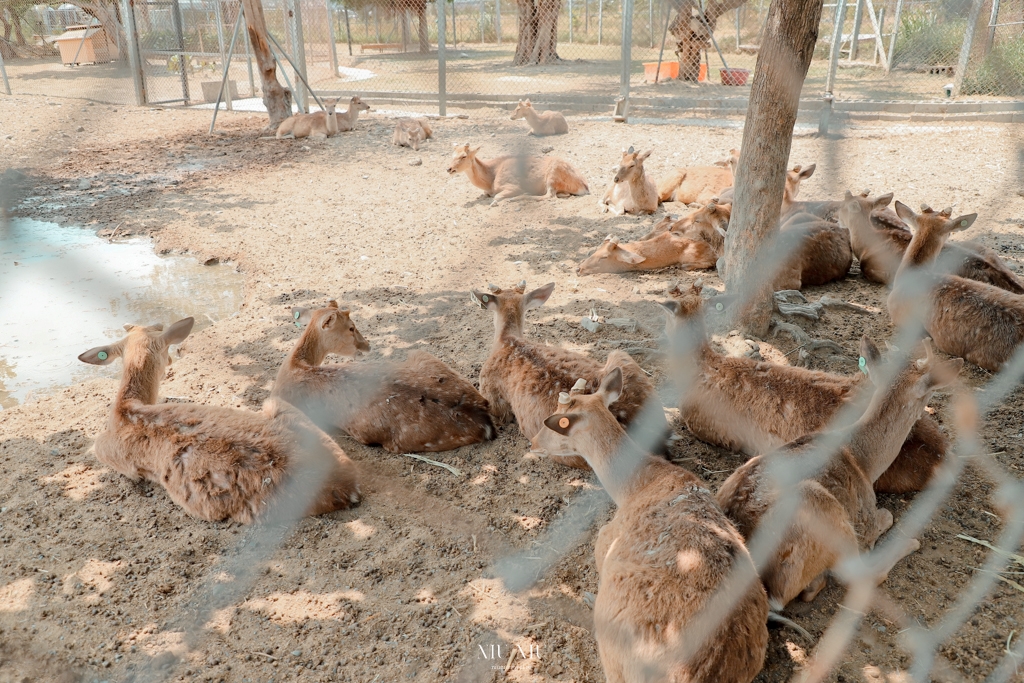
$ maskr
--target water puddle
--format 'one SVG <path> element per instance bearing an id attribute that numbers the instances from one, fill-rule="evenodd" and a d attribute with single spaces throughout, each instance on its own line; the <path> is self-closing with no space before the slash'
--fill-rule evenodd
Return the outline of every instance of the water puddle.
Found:
<path id="1" fill-rule="evenodd" d="M 107 367 L 87 366 L 76 359 L 85 349 L 124 337 L 123 323 L 168 323 L 190 315 L 196 318 L 196 331 L 238 311 L 243 300 L 243 277 L 229 265 L 203 266 L 190 257 L 156 255 L 150 238 L 137 238 L 111 243 L 88 230 L 27 219 L 13 219 L 7 235 L 0 234 L 0 409 L 7 408 L 45 391 L 94 376 L 119 376 L 120 362 Z"/>

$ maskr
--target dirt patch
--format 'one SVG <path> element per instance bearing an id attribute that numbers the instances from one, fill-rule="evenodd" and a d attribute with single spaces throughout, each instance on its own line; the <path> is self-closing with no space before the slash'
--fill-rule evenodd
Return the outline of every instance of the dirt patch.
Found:
<path id="1" fill-rule="evenodd" d="M 575 265 L 609 233 L 632 239 L 648 231 L 652 219 L 601 215 L 596 205 L 624 146 L 656 149 L 646 166 L 656 177 L 676 165 L 713 162 L 740 144 L 740 129 L 618 124 L 570 118 L 570 135 L 534 141 L 504 113 L 474 110 L 469 120 L 437 121 L 434 139 L 418 152 L 392 147 L 390 121 L 372 113 L 355 131 L 321 143 L 259 139 L 260 117 L 222 113 L 219 136 L 206 136 L 210 112 L 125 108 L 24 97 L 0 100 L 0 149 L 32 184 L 16 213 L 120 234 L 153 234 L 160 249 L 234 261 L 246 276 L 245 302 L 239 314 L 187 339 L 161 394 L 209 404 L 258 408 L 297 332 L 288 319 L 289 306 L 338 300 L 348 307 L 377 359 L 425 348 L 475 380 L 491 345 L 492 318 L 470 304 L 467 290 L 493 284 L 557 282 L 551 301 L 528 316 L 528 335 L 604 358 L 611 348 L 654 348 L 663 323 L 657 301 L 671 282 L 703 278 L 708 287 L 722 287 L 713 272 L 575 276 Z M 597 592 L 592 540 L 607 511 L 535 586 L 512 594 L 493 575 L 494 562 L 539 540 L 581 491 L 598 486 L 595 478 L 527 456 L 528 444 L 513 424 L 496 441 L 437 456 L 464 476 L 338 438 L 363 473 L 365 502 L 355 510 L 304 521 L 271 556 L 243 597 L 213 616 L 196 648 L 186 650 L 196 594 L 253 537 L 250 528 L 190 520 L 158 488 L 134 484 L 99 465 L 88 451 L 116 387 L 114 380 L 96 378 L 0 414 L 0 544 L 0 682 L 53 678 L 63 671 L 91 680 L 123 679 L 156 661 L 176 680 L 498 681 L 603 681 L 584 594 Z M 803 193 L 809 199 L 837 197 L 845 188 L 891 191 L 912 207 L 922 202 L 982 213 L 972 235 L 1018 266 L 1024 253 L 1015 159 L 1022 133 L 1009 125 L 856 127 L 837 140 L 797 137 L 792 162 L 819 164 Z M 911 660 L 899 633 L 914 623 L 934 626 L 951 610 L 985 557 L 981 548 L 955 538 L 959 533 L 996 542 L 1003 526 L 991 497 L 996 485 L 969 465 L 953 494 L 922 536 L 922 550 L 896 566 L 832 681 L 898 681 Z M 464 177 L 445 174 L 452 142 L 483 144 L 482 155 L 553 146 L 591 181 L 588 197 L 490 207 Z M 982 680 L 1024 626 L 1024 595 L 1000 583 L 941 648 L 936 680 Z M 869 317 L 831 312 L 805 330 L 841 343 L 848 357 L 816 361 L 816 367 L 851 374 L 861 332 L 881 341 L 893 334 L 881 289 L 852 274 L 846 281 L 808 291 L 812 298 L 828 292 L 880 312 Z M 1022 469 L 1020 392 L 990 415 L 982 433 L 987 447 L 1009 472 Z M 742 461 L 679 430 L 671 458 L 717 486 Z M 786 681 L 814 647 L 787 630 L 773 630 L 763 681 Z M 843 591 L 832 583 L 814 602 L 788 611 L 818 639 L 840 610 Z M 594 334 L 582 330 L 578 318 L 591 311 L 639 321 L 635 333 L 609 326 Z M 796 343 L 784 335 L 761 341 L 762 355 L 780 362 Z M 899 518 L 913 497 L 888 495 L 880 501 Z M 636 355 L 658 382 L 664 379 L 655 354 Z M 963 376 L 972 387 L 984 386 L 990 374 L 972 367 Z M 946 395 L 932 402 L 941 421 L 948 421 Z M 541 657 L 514 656 L 506 673 L 510 645 Z"/>

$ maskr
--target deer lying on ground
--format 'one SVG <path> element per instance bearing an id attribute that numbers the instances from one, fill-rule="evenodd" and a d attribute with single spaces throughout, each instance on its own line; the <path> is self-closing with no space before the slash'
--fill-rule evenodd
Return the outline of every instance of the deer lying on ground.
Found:
<path id="1" fill-rule="evenodd" d="M 825 585 L 827 571 L 837 569 L 840 563 L 874 547 L 877 538 L 894 524 L 890 510 L 876 507 L 875 482 L 891 466 L 914 423 L 921 416 L 934 391 L 953 383 L 964 364 L 962 359 L 940 363 L 926 343 L 927 357 L 911 364 L 897 376 L 888 390 L 876 390 L 865 413 L 846 433 L 846 442 L 816 474 L 800 482 L 795 489 L 779 490 L 772 480 L 771 465 L 796 459 L 814 446 L 814 435 L 801 438 L 770 454 L 756 456 L 736 470 L 724 483 L 715 498 L 746 540 L 751 540 L 761 522 L 782 496 L 800 496 L 799 509 L 761 574 L 772 609 L 780 610 L 797 596 L 809 603 Z M 866 336 L 862 341 L 862 353 L 870 373 L 875 371 L 881 358 L 877 348 Z M 917 539 L 907 539 L 896 562 L 921 547 Z M 895 561 L 875 577 L 878 584 L 885 580 Z"/>
<path id="2" fill-rule="evenodd" d="M 339 132 L 349 132 L 355 129 L 355 125 L 360 111 L 371 111 L 371 107 L 362 101 L 360 97 L 356 96 L 351 98 L 349 107 L 347 111 L 343 113 L 336 113 L 337 124 Z"/>
<path id="3" fill-rule="evenodd" d="M 95 439 L 94 450 L 99 461 L 133 480 L 146 479 L 164 487 L 171 499 L 189 514 L 208 521 L 230 520 L 247 524 L 260 515 L 302 464 L 327 468 L 319 480 L 323 486 L 310 502 L 306 514 L 316 515 L 350 507 L 361 501 L 356 468 L 341 448 L 296 409 L 282 400 L 268 399 L 260 413 L 236 409 L 193 404 L 157 404 L 160 382 L 170 362 L 168 346 L 182 342 L 192 330 L 193 318 L 185 318 L 163 331 L 163 326 L 125 326 L 128 336 L 111 345 L 96 347 L 80 355 L 78 360 L 95 365 L 108 365 L 120 356 L 125 364 L 122 380 L 104 432 Z"/>
<path id="4" fill-rule="evenodd" d="M 894 196 L 890 193 L 871 199 L 865 195 L 855 196 L 847 192 L 838 216 L 840 223 L 849 229 L 852 249 L 859 260 L 862 273 L 869 281 L 888 285 L 892 282 L 903 255 L 913 236 L 907 225 L 893 213 L 892 217 L 878 213 L 883 207 L 887 207 Z M 1024 294 L 1024 285 L 993 251 L 977 243 L 967 242 L 958 244 L 946 243 L 940 253 L 950 253 L 956 257 L 956 269 L 953 274 L 992 285 L 1016 294 Z"/>
<path id="5" fill-rule="evenodd" d="M 524 281 L 506 291 L 490 285 L 487 292 L 472 291 L 471 296 L 481 307 L 494 313 L 495 335 L 491 353 L 480 372 L 480 388 L 497 423 L 502 424 L 515 417 L 523 435 L 533 443 L 543 428 L 543 420 L 555 410 L 559 391 L 567 391 L 581 378 L 585 380 L 589 389 L 595 390 L 601 377 L 614 368 L 621 368 L 625 378 L 625 390 L 611 409 L 617 419 L 627 426 L 638 416 L 646 402 L 658 400 L 654 387 L 638 364 L 625 352 L 617 350 L 610 353 L 604 366 L 585 356 L 553 346 L 527 340 L 523 334 L 524 315 L 527 310 L 539 307 L 549 298 L 554 288 L 554 282 L 526 293 Z M 567 466 L 588 469 L 581 457 L 567 458 L 552 457 L 554 461 Z M 663 433 L 668 434 L 667 420 L 662 427 Z"/>
<path id="6" fill-rule="evenodd" d="M 769 616 L 765 589 L 755 580 L 745 587 L 735 606 L 723 619 L 711 606 L 712 598 L 739 567 L 754 575 L 754 565 L 740 534 L 716 504 L 707 484 L 687 470 L 638 450 L 610 411 L 622 392 L 622 374 L 617 367 L 606 374 L 597 392 L 589 395 L 562 394 L 557 412 L 546 418 L 535 440 L 537 448 L 552 457 L 584 458 L 618 508 L 613 519 L 601 529 L 595 543 L 595 561 L 600 581 L 594 609 L 595 636 L 606 679 L 609 683 L 748 683 L 763 667 L 768 637 L 766 623 Z M 699 626 L 700 619 L 720 618 L 712 630 Z"/>
<path id="7" fill-rule="evenodd" d="M 705 205 L 691 211 L 677 220 L 670 217 L 662 218 L 641 241 L 651 239 L 661 233 L 668 231 L 695 240 L 706 242 L 718 257 L 724 253 L 724 242 L 731 215 L 731 205 L 713 199 Z"/>
<path id="8" fill-rule="evenodd" d="M 325 103 L 325 110 L 307 114 L 295 114 L 282 121 L 277 130 L 276 137 L 281 139 L 289 135 L 296 139 L 308 137 L 325 138 L 335 135 L 339 130 L 336 114 L 337 99 L 331 103 Z"/>
<path id="9" fill-rule="evenodd" d="M 848 231 L 837 224 L 806 213 L 791 214 L 780 230 L 780 238 L 794 237 L 792 254 L 776 274 L 773 286 L 775 290 L 798 290 L 805 286 L 820 285 L 844 278 L 849 271 L 853 258 Z"/>
<path id="10" fill-rule="evenodd" d="M 825 428 L 858 386 L 861 379 L 739 357 L 726 356 L 714 350 L 707 339 L 700 282 L 682 290 L 677 287 L 670 292 L 675 299 L 662 304 L 669 312 L 666 327 L 670 340 L 680 327 L 689 326 L 700 342 L 694 359 L 699 370 L 694 383 L 680 405 L 681 422 L 698 438 L 708 443 L 751 456 L 768 452 L 790 441 Z M 876 492 L 904 493 L 923 489 L 945 457 L 949 442 L 931 415 L 923 415 L 914 425 L 895 463 L 876 483 Z"/>
<path id="11" fill-rule="evenodd" d="M 529 99 L 524 101 L 520 100 L 511 116 L 511 120 L 525 119 L 531 128 L 530 134 L 537 136 L 555 135 L 568 133 L 568 125 L 566 119 L 560 112 L 554 111 L 539 112 L 534 109 Z"/>
<path id="12" fill-rule="evenodd" d="M 739 158 L 739 150 L 731 149 L 729 160 L 717 162 L 712 166 L 700 166 L 676 169 L 658 185 L 658 197 L 661 202 L 673 201 L 688 204 L 697 202 L 703 204 L 718 196 L 724 190 L 733 185 L 735 168 Z"/>
<path id="13" fill-rule="evenodd" d="M 349 311 L 340 309 L 335 301 L 320 309 L 296 308 L 292 312 L 297 325 L 306 327 L 279 371 L 272 394 L 292 403 L 322 427 L 340 429 L 363 444 L 380 446 L 394 453 L 444 451 L 494 438 L 495 431 L 488 412 L 488 404 L 470 382 L 428 353 L 413 350 L 404 362 L 372 362 L 325 366 L 321 364 L 328 353 L 351 356 L 370 348 L 351 320 Z"/>
<path id="14" fill-rule="evenodd" d="M 995 286 L 953 275 L 940 275 L 930 271 L 950 233 L 970 227 L 975 221 L 977 213 L 951 218 L 951 209 L 936 212 L 925 206 L 920 216 L 898 201 L 895 212 L 914 229 L 914 235 L 904 254 L 887 301 L 888 309 L 894 323 L 900 325 L 925 307 L 924 327 L 938 349 L 994 372 L 999 371 L 1024 340 L 1024 296 L 1010 293 Z M 914 278 L 927 278 L 927 289 L 913 282 Z"/>
<path id="15" fill-rule="evenodd" d="M 787 172 L 780 214 L 780 223 L 786 221 L 789 216 L 798 213 L 805 213 L 813 215 L 820 219 L 832 222 L 836 222 L 839 209 L 842 203 L 837 201 L 797 201 L 796 198 L 799 192 L 802 182 L 812 176 L 816 168 L 816 163 L 806 167 L 797 165 Z"/>
<path id="16" fill-rule="evenodd" d="M 418 151 L 420 143 L 432 137 L 432 130 L 426 118 L 402 118 L 397 120 L 392 142 L 396 146 L 401 146 L 410 147 L 416 151 Z"/>
<path id="17" fill-rule="evenodd" d="M 680 266 L 686 269 L 707 269 L 715 267 L 717 256 L 711 247 L 703 241 L 690 239 L 669 231 L 665 231 L 650 239 L 620 245 L 617 239 L 609 235 L 595 253 L 580 263 L 577 269 L 577 274 L 582 276 L 598 273 L 618 273 L 645 270 L 655 270 L 672 266 Z"/>
<path id="18" fill-rule="evenodd" d="M 641 154 L 630 147 L 622 156 L 619 167 L 610 186 L 598 204 L 603 212 L 610 211 L 617 215 L 629 214 L 654 213 L 659 205 L 658 193 L 654 181 L 645 173 L 643 165 L 653 150 Z"/>
<path id="19" fill-rule="evenodd" d="M 581 196 L 590 192 L 587 183 L 569 163 L 557 157 L 513 156 L 502 156 L 484 160 L 476 157 L 480 147 L 471 150 L 468 144 L 456 145 L 448 173 L 453 174 L 465 172 L 472 184 L 483 190 L 488 197 L 493 197 L 492 206 L 504 199 L 515 199 L 530 195 L 539 200 L 556 197 Z"/>

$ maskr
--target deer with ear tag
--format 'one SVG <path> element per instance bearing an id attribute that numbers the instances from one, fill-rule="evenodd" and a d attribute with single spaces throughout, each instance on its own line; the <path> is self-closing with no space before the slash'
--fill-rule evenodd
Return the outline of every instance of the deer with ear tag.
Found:
<path id="1" fill-rule="evenodd" d="M 711 247 L 705 242 L 691 239 L 670 231 L 664 231 L 649 239 L 620 245 L 617 239 L 609 235 L 595 252 L 578 266 L 577 271 L 578 275 L 587 275 L 597 273 L 617 273 L 634 271 L 655 270 L 678 265 L 686 269 L 707 269 L 715 267 L 717 256 Z"/>
<path id="2" fill-rule="evenodd" d="M 319 490 L 312 496 L 306 514 L 316 515 L 353 506 L 361 500 L 356 468 L 341 448 L 290 404 L 273 398 L 264 403 L 261 413 L 195 404 L 157 404 L 160 381 L 170 361 L 168 346 L 182 342 L 192 330 L 193 318 L 185 318 L 164 331 L 161 324 L 148 327 L 125 325 L 129 335 L 112 345 L 96 347 L 79 355 L 79 361 L 102 366 L 122 357 L 125 371 L 104 432 L 95 439 L 94 450 L 99 461 L 133 480 L 146 479 L 164 487 L 171 499 L 188 513 L 203 520 L 250 522 L 264 511 L 300 465 L 323 468 Z"/>
<path id="3" fill-rule="evenodd" d="M 272 394 L 292 403 L 323 428 L 341 429 L 363 444 L 381 446 L 391 452 L 435 452 L 448 450 L 494 438 L 495 433 L 486 401 L 469 381 L 426 352 L 413 350 L 404 362 L 362 362 L 337 365 L 321 365 L 329 353 L 352 357 L 371 348 L 351 319 L 349 310 L 340 310 L 333 299 L 324 309 L 293 308 L 293 317 L 297 326 L 304 327 L 303 333 L 279 370 Z"/>
<path id="4" fill-rule="evenodd" d="M 612 410 L 616 418 L 628 425 L 637 417 L 648 400 L 658 400 L 654 386 L 637 363 L 625 352 L 618 350 L 611 352 L 604 366 L 583 355 L 526 339 L 523 333 L 525 311 L 539 307 L 553 294 L 554 282 L 527 293 L 525 281 L 506 290 L 489 284 L 487 292 L 472 291 L 470 296 L 481 308 L 494 312 L 495 336 L 490 355 L 480 372 L 480 391 L 489 402 L 491 413 L 500 425 L 514 418 L 518 421 L 521 432 L 532 443 L 543 427 L 543 420 L 555 410 L 559 392 L 568 390 L 582 377 L 587 390 L 595 391 L 600 377 L 613 368 L 621 368 L 625 378 L 625 388 Z M 585 461 L 578 457 L 563 458 L 555 456 L 551 460 L 571 467 L 588 468 Z M 669 433 L 666 420 L 661 431 Z"/>

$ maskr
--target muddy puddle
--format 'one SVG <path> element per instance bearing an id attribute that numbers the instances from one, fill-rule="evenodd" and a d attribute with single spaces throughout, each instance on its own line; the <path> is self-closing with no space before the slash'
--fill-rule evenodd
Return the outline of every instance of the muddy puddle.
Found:
<path id="1" fill-rule="evenodd" d="M 31 399 L 34 395 L 96 375 L 118 376 L 121 363 L 102 368 L 82 364 L 76 357 L 86 349 L 122 338 L 124 324 L 168 323 L 190 315 L 195 317 L 197 331 L 237 312 L 243 300 L 243 277 L 229 264 L 205 266 L 188 256 L 157 256 L 149 237 L 110 242 L 89 230 L 28 219 L 14 219 L 0 239 L 0 410 Z"/>

